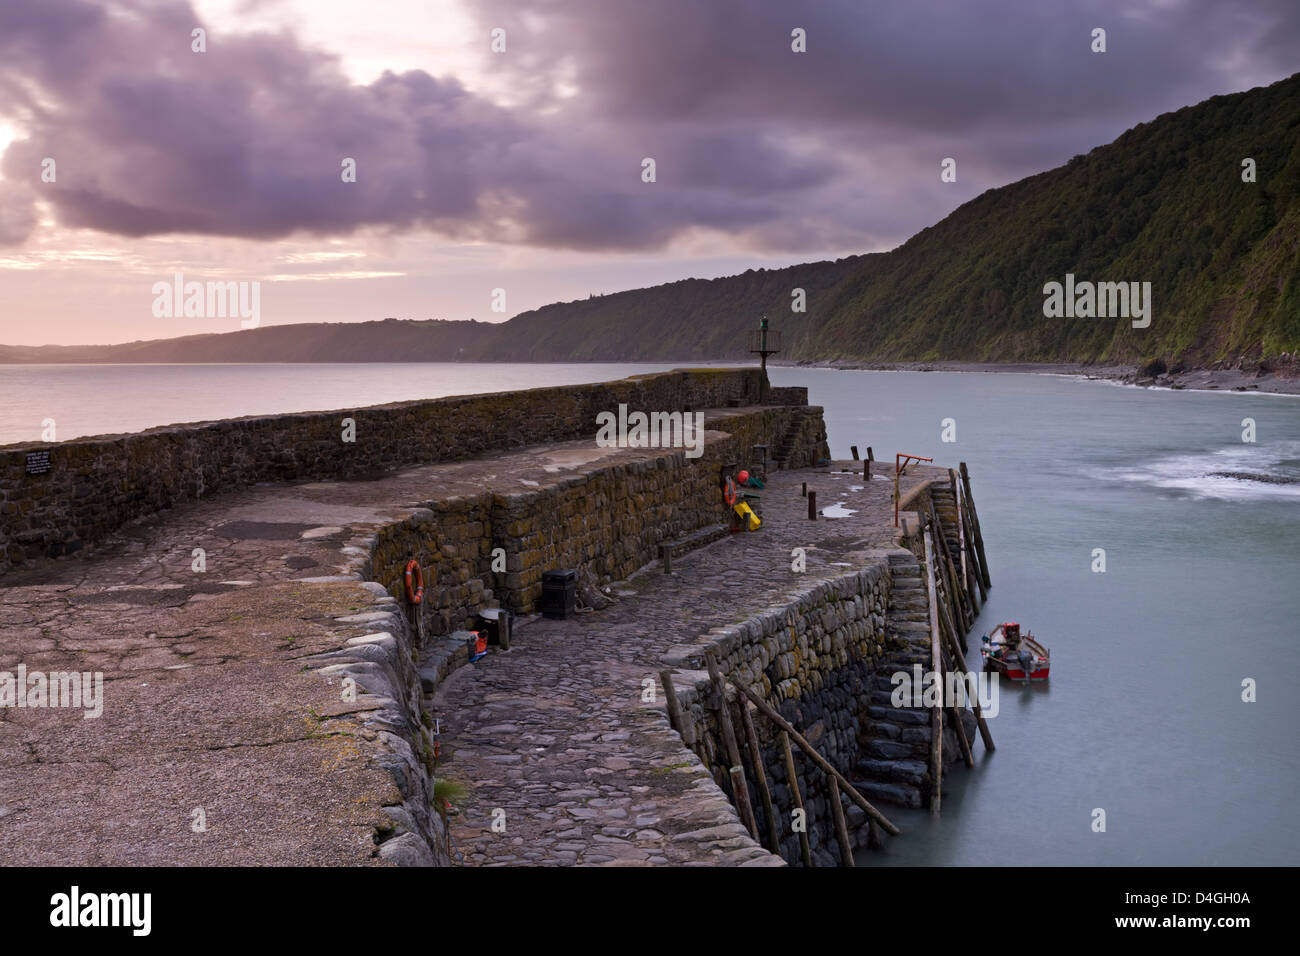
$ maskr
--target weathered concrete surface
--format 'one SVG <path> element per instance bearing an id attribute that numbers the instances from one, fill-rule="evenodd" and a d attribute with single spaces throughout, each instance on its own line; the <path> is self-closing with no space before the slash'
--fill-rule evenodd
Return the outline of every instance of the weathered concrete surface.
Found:
<path id="1" fill-rule="evenodd" d="M 0 841 L 9 864 L 356 864 L 378 862 L 376 838 L 393 835 L 402 795 L 383 766 L 406 758 L 386 727 L 395 719 L 392 702 L 366 693 L 364 681 L 353 704 L 342 702 L 339 676 L 322 673 L 316 655 L 339 652 L 351 640 L 373 632 L 396 607 L 381 589 L 358 580 L 367 558 L 363 544 L 381 525 L 404 518 L 429 500 L 496 487 L 518 492 L 524 480 L 562 480 L 573 473 L 554 456 L 592 465 L 589 442 L 526 449 L 474 461 L 414 469 L 381 481 L 257 487 L 172 511 L 126 530 L 89 554 L 42 564 L 5 577 L 0 595 L 0 670 L 104 672 L 103 716 L 87 720 L 79 710 L 0 708 Z M 643 456 L 646 452 L 602 449 L 601 462 Z M 206 552 L 206 572 L 193 571 L 195 548 Z M 201 807 L 207 831 L 191 829 Z"/>
<path id="2" fill-rule="evenodd" d="M 255 487 L 183 507 L 125 530 L 88 554 L 38 564 L 0 581 L 0 669 L 104 671 L 104 715 L 87 721 L 78 710 L 0 708 L 0 839 L 7 864 L 363 864 L 430 861 L 427 845 L 409 836 L 397 780 L 414 758 L 390 730 L 409 714 L 362 683 L 356 703 L 341 700 L 338 675 L 321 670 L 324 656 L 384 627 L 397 609 L 379 588 L 359 582 L 375 530 L 447 495 L 522 490 L 528 481 L 563 480 L 576 467 L 653 457 L 655 450 L 605 449 L 593 462 L 590 442 L 575 442 L 414 469 L 378 481 Z M 880 478 L 866 492 L 851 492 L 852 479 L 824 477 L 823 505 L 834 504 L 830 482 L 874 503 L 853 518 L 811 523 L 799 517 L 805 502 L 787 485 L 766 497 L 769 525 L 760 535 L 738 537 L 679 561 L 670 598 L 660 601 L 663 580 L 648 574 L 623 590 L 646 593 L 578 622 L 538 622 L 520 630 L 514 651 L 492 654 L 446 686 L 443 767 L 474 787 L 454 830 L 472 862 L 715 862 L 719 852 L 775 863 L 747 840 L 726 800 L 669 730 L 660 710 L 638 706 L 641 679 L 651 674 L 659 649 L 775 598 L 789 582 L 789 547 L 809 546 L 809 573 L 887 535 L 880 499 L 888 500 L 889 483 Z M 484 808 L 507 807 L 508 833 L 483 837 Z M 206 551 L 207 571 L 192 570 L 196 548 Z M 515 719 L 520 731 L 489 730 Z M 698 569 L 699 584 L 679 588 Z M 200 808 L 207 830 L 194 830 Z M 688 788 L 703 799 L 680 800 Z"/>

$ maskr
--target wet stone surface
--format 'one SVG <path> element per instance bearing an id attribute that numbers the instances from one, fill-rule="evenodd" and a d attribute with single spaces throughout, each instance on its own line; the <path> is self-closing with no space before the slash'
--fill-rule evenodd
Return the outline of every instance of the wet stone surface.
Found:
<path id="1" fill-rule="evenodd" d="M 0 670 L 103 672 L 103 713 L 94 720 L 73 709 L 0 708 L 0 835 L 10 864 L 358 864 L 430 862 L 428 821 L 405 822 L 420 790 L 397 785 L 421 777 L 419 700 L 403 700 L 403 609 L 380 587 L 362 580 L 377 531 L 451 495 L 527 492 L 532 483 L 653 454 L 574 444 L 520 449 L 472 461 L 412 469 L 374 481 L 258 486 L 169 510 L 72 557 L 30 564 L 0 580 Z M 442 772 L 468 783 L 470 796 L 452 823 L 454 843 L 466 864 L 548 864 L 779 863 L 748 838 L 723 794 L 667 725 L 661 693 L 654 705 L 641 703 L 642 681 L 656 673 L 666 648 L 760 609 L 817 575 L 834 573 L 891 539 L 888 480 L 851 492 L 862 479 L 790 472 L 777 475 L 763 494 L 765 527 L 676 557 L 671 578 L 651 568 L 613 587 L 622 596 L 612 607 L 569 621 L 534 621 L 519 628 L 513 648 L 451 674 L 429 703 L 442 718 Z M 850 517 L 809 523 L 798 487 L 806 479 L 824 502 L 860 509 Z M 359 674 L 357 700 L 344 702 L 332 661 Z M 790 549 L 808 547 L 808 574 L 790 573 Z M 505 810 L 505 832 L 491 830 L 491 810 Z M 557 465 L 557 450 L 568 448 L 573 464 Z"/>
<path id="2" fill-rule="evenodd" d="M 780 860 L 754 843 L 700 761 L 670 728 L 657 675 L 670 648 L 695 641 L 712 627 L 737 623 L 819 580 L 832 578 L 894 546 L 890 481 L 878 477 L 867 486 L 858 474 L 794 471 L 773 473 L 763 493 L 764 528 L 754 534 L 737 534 L 674 559 L 672 576 L 655 564 L 611 588 L 618 600 L 607 608 L 563 620 L 534 619 L 517 628 L 509 651 L 492 649 L 486 658 L 451 674 L 429 701 L 441 721 L 443 744 L 439 773 L 466 784 L 470 795 L 450 824 L 455 847 L 466 865 L 552 864 L 557 865 L 729 864 L 780 865 Z M 854 512 L 850 517 L 809 521 L 802 483 L 818 491 L 819 502 L 842 503 Z M 792 548 L 806 548 L 807 572 L 792 572 Z M 647 680 L 655 689 L 655 703 L 642 700 Z"/>

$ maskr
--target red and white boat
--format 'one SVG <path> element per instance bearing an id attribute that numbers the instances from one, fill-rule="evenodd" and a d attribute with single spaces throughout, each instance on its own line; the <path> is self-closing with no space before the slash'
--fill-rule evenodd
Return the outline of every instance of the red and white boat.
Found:
<path id="1" fill-rule="evenodd" d="M 1047 681 L 1050 669 L 1050 651 L 1029 633 L 1021 634 L 1019 623 L 1007 622 L 996 626 L 991 633 L 982 639 L 981 652 L 985 671 L 997 673 L 1011 680 L 1026 681 Z"/>

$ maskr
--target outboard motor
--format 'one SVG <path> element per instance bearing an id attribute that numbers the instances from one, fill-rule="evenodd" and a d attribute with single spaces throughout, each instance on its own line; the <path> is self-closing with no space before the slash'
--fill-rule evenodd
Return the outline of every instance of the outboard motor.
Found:
<path id="1" fill-rule="evenodd" d="M 1022 647 L 1019 652 L 1018 659 L 1024 672 L 1026 682 L 1030 681 L 1034 654 L 1027 648 Z"/>

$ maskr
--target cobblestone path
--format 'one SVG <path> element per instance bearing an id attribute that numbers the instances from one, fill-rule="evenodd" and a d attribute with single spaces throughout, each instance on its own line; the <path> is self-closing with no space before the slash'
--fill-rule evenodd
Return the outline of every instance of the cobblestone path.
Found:
<path id="1" fill-rule="evenodd" d="M 303 662 L 375 630 L 375 613 L 395 607 L 379 587 L 359 580 L 367 540 L 379 527 L 447 495 L 519 490 L 602 463 L 653 457 L 653 450 L 601 449 L 576 441 L 420 468 L 374 481 L 259 486 L 178 508 L 131 526 L 92 551 L 20 569 L 0 581 L 0 671 L 103 671 L 103 716 L 87 721 L 80 710 L 0 708 L 0 843 L 5 864 L 374 864 L 376 829 L 391 825 L 383 810 L 401 801 L 390 774 L 375 763 L 374 697 L 342 704 L 337 687 Z M 810 576 L 853 559 L 852 549 L 887 540 L 889 482 L 783 472 L 766 494 L 767 527 L 679 558 L 671 580 L 650 570 L 616 587 L 625 594 L 611 607 L 570 622 L 535 621 L 520 628 L 514 647 L 451 675 L 434 702 L 444 714 L 444 770 L 473 784 L 470 802 L 454 823 L 454 836 L 469 863 L 712 862 L 722 854 L 775 862 L 750 844 L 721 794 L 686 757 L 659 708 L 639 704 L 640 687 L 665 647 L 714 625 L 748 615 L 796 583 L 788 568 L 790 547 L 807 546 Z M 847 519 L 807 522 L 799 479 L 861 511 Z M 506 809 L 506 833 L 488 830 L 493 807 Z M 202 549 L 207 570 L 196 571 L 196 549 Z"/>
<path id="2" fill-rule="evenodd" d="M 764 527 L 754 534 L 737 534 L 673 560 L 672 576 L 654 564 L 614 588 L 616 604 L 565 621 L 535 618 L 517 629 L 510 651 L 492 650 L 487 657 L 450 675 L 431 700 L 441 718 L 444 744 L 440 773 L 470 786 L 470 797 L 450 828 L 466 865 L 575 864 L 780 865 L 780 860 L 756 845 L 696 757 L 670 729 L 657 676 L 665 652 L 675 644 L 693 641 L 709 628 L 742 620 L 821 578 L 834 576 L 882 549 L 893 548 L 891 481 L 878 477 L 867 486 L 860 473 L 775 472 L 762 494 Z M 801 483 L 817 491 L 819 507 L 842 506 L 853 514 L 810 522 Z M 807 572 L 792 573 L 792 548 L 806 548 Z M 654 705 L 641 699 L 647 678 L 657 687 Z M 904 492 L 930 474 L 919 474 L 904 482 Z"/>

